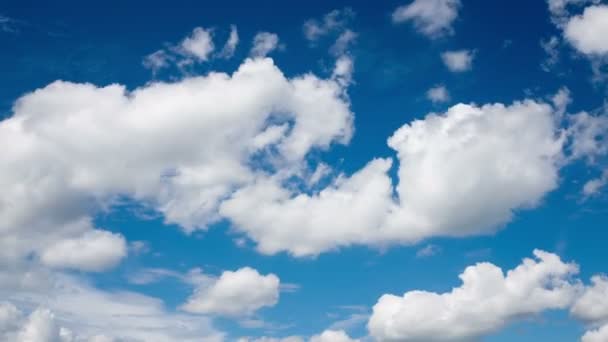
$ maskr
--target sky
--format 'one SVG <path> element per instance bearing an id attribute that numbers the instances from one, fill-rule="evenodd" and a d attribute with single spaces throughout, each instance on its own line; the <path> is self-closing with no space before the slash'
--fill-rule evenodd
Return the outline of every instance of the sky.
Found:
<path id="1" fill-rule="evenodd" d="M 423 0 L 278 2 L 274 1 L 107 1 L 103 2 L 6 0 L 0 3 L 0 324 L 0 340 L 36 342 L 229 341 L 239 342 L 506 341 L 608 342 L 608 226 L 608 3 L 600 0 Z"/>

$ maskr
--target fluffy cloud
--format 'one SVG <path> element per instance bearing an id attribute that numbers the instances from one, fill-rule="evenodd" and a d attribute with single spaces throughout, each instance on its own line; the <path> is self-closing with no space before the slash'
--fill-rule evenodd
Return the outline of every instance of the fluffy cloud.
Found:
<path id="1" fill-rule="evenodd" d="M 608 324 L 597 329 L 589 331 L 584 334 L 581 339 L 581 342 L 604 342 L 608 340 Z"/>
<path id="2" fill-rule="evenodd" d="M 310 75 L 287 79 L 270 59 L 246 60 L 233 75 L 219 73 L 187 78 L 175 83 L 153 83 L 131 91 L 115 84 L 104 87 L 58 81 L 22 97 L 15 103 L 12 116 L 0 122 L 0 144 L 15 147 L 0 156 L 1 171 L 0 176 L 0 260 L 17 260 L 33 253 L 50 265 L 96 270 L 111 264 L 124 253 L 124 239 L 114 235 L 93 232 L 92 216 L 106 210 L 126 196 L 162 213 L 166 222 L 176 223 L 188 231 L 205 228 L 207 224 L 219 218 L 216 211 L 220 201 L 238 187 L 253 181 L 264 170 L 281 169 L 281 177 L 300 172 L 300 164 L 310 150 L 348 141 L 352 133 L 352 117 L 339 76 L 326 80 Z M 71 246 L 102 244 L 104 252 L 94 256 L 86 251 L 73 251 Z"/>
<path id="3" fill-rule="evenodd" d="M 279 38 L 277 34 L 266 32 L 258 32 L 254 37 L 251 50 L 250 55 L 254 57 L 264 57 L 278 48 L 279 48 Z"/>
<path id="4" fill-rule="evenodd" d="M 41 253 L 41 259 L 44 264 L 54 267 L 65 268 L 71 268 L 89 271 L 103 271 L 113 266 L 124 257 L 126 256 L 127 250 L 125 239 L 120 235 L 100 230 L 91 230 L 86 232 L 80 237 L 61 240 L 45 248 Z"/>
<path id="5" fill-rule="evenodd" d="M 570 14 L 570 7 L 579 6 L 591 3 L 598 3 L 602 0 L 547 0 L 548 7 L 553 23 L 557 25 L 558 27 L 562 27 L 567 21 Z"/>
<path id="6" fill-rule="evenodd" d="M 462 72 L 470 70 L 472 67 L 472 63 L 475 55 L 473 51 L 469 50 L 458 50 L 456 51 L 448 51 L 441 54 L 441 58 L 448 69 L 453 72 Z"/>
<path id="7" fill-rule="evenodd" d="M 548 309 L 567 308 L 576 297 L 580 285 L 570 280 L 570 276 L 578 272 L 578 265 L 562 262 L 557 255 L 541 251 L 534 250 L 535 259 L 524 259 L 520 265 L 504 274 L 500 268 L 490 263 L 481 263 L 467 267 L 460 277 L 462 285 L 446 293 L 437 293 L 422 291 L 407 291 L 403 296 L 383 295 L 374 307 L 368 326 L 371 335 L 379 341 L 456 341 L 471 340 L 496 330 L 513 320 L 526 315 L 536 314 Z"/>
<path id="8" fill-rule="evenodd" d="M 608 31 L 608 6 L 602 5 L 600 6 L 591 6 L 586 8 L 582 15 L 572 17 L 567 23 L 564 30 L 565 37 L 576 49 L 585 54 L 594 55 L 602 55 L 608 53 L 608 37 L 606 34 Z"/>
<path id="9" fill-rule="evenodd" d="M 195 291 L 195 292 L 181 308 L 188 312 L 197 313 L 214 314 L 228 316 L 245 316 L 253 314 L 255 311 L 263 307 L 274 306 L 278 301 L 280 280 L 275 274 L 261 275 L 257 270 L 247 267 L 234 271 L 224 271 L 218 279 L 210 284 L 204 284 Z"/>
<path id="10" fill-rule="evenodd" d="M 399 23 L 411 21 L 419 32 L 431 38 L 437 38 L 444 35 L 453 34 L 452 24 L 458 16 L 458 12 L 461 6 L 460 0 L 416 0 L 409 4 L 398 7 L 392 14 L 392 19 L 394 23 Z"/>
<path id="11" fill-rule="evenodd" d="M 183 39 L 179 46 L 180 49 L 183 54 L 188 55 L 200 61 L 207 61 L 214 49 L 214 45 L 212 37 L 212 31 L 201 27 L 197 27 L 193 30 L 191 35 Z"/>
<path id="12" fill-rule="evenodd" d="M 426 95 L 429 100 L 434 103 L 441 103 L 449 101 L 450 97 L 449 93 L 447 89 L 444 85 L 438 85 L 431 88 L 427 91 Z"/>
<path id="13" fill-rule="evenodd" d="M 586 332 L 581 339 L 582 342 L 597 342 L 606 341 L 608 337 L 608 277 L 597 275 L 592 278 L 592 285 L 587 287 L 582 295 L 574 304 L 571 309 L 571 314 L 575 317 L 584 321 L 592 327 L 597 327 Z"/>
<path id="14" fill-rule="evenodd" d="M 564 139 L 558 126 L 553 107 L 529 100 L 511 105 L 493 104 L 479 107 L 461 104 L 451 107 L 445 114 L 431 114 L 422 120 L 417 120 L 400 128 L 388 140 L 389 146 L 397 152 L 399 163 L 399 181 L 395 189 L 387 173 L 392 164 L 390 159 L 375 159 L 351 176 L 338 176 L 331 185 L 311 195 L 286 189 L 273 178 L 259 178 L 250 185 L 240 189 L 221 205 L 220 213 L 231 220 L 236 227 L 258 243 L 258 250 L 270 254 L 286 250 L 297 256 L 312 255 L 341 246 L 356 244 L 379 245 L 415 242 L 430 236 L 461 236 L 491 233 L 510 220 L 515 209 L 535 207 L 545 194 L 557 186 L 559 168 L 563 160 Z"/>
<path id="15" fill-rule="evenodd" d="M 600 275 L 592 277 L 592 285 L 586 288 L 583 294 L 574 304 L 571 309 L 571 313 L 578 318 L 588 322 L 604 322 L 608 323 L 608 278 Z"/>

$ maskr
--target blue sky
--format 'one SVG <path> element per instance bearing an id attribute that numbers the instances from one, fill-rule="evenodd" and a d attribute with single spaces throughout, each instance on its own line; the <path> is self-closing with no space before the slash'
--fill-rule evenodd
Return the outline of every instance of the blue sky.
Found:
<path id="1" fill-rule="evenodd" d="M 274 1 L 164 2 L 45 3 L 7 0 L 0 7 L 0 144 L 5 148 L 0 163 L 0 285 L 0 338 L 18 341 L 325 341 L 608 341 L 608 281 L 606 277 L 608 117 L 606 113 L 606 75 L 608 56 L 608 5 L 599 0 L 495 1 L 469 0 L 331 1 L 280 3 Z"/>

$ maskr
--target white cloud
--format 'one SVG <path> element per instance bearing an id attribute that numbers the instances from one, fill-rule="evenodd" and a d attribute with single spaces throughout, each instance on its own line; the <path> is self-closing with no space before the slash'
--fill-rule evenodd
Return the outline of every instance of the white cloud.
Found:
<path id="1" fill-rule="evenodd" d="M 348 336 L 344 331 L 340 330 L 324 330 L 321 334 L 313 336 L 310 338 L 309 342 L 358 342 L 360 339 L 353 339 Z"/>
<path id="2" fill-rule="evenodd" d="M 446 293 L 437 293 L 422 291 L 410 291 L 401 296 L 383 295 L 374 307 L 368 326 L 371 335 L 379 341 L 469 341 L 494 331 L 515 319 L 553 309 L 567 308 L 575 298 L 579 290 L 578 283 L 571 281 L 569 277 L 578 272 L 578 265 L 562 262 L 557 255 L 541 251 L 534 250 L 535 259 L 524 259 L 520 265 L 504 274 L 500 268 L 490 263 L 481 263 L 467 267 L 459 277 L 463 284 Z"/>
<path id="3" fill-rule="evenodd" d="M 608 340 L 608 280 L 607 276 L 597 275 L 592 277 L 592 285 L 586 287 L 585 291 L 576 301 L 571 308 L 571 314 L 575 317 L 584 321 L 593 328 L 584 334 L 581 340 L 583 342 L 600 342 Z"/>
<path id="4" fill-rule="evenodd" d="M 70 238 L 56 242 L 45 248 L 41 253 L 41 261 L 46 265 L 58 268 L 70 268 L 88 271 L 102 271 L 112 267 L 120 261 L 127 253 L 127 248 L 124 236 L 100 230 L 91 230 L 86 232 L 80 237 L 74 238 Z"/>
<path id="5" fill-rule="evenodd" d="M 199 61 L 207 61 L 214 49 L 214 45 L 212 37 L 212 30 L 199 27 L 193 28 L 193 30 L 191 35 L 183 39 L 179 46 L 180 52 L 188 56 L 193 57 Z"/>
<path id="6" fill-rule="evenodd" d="M 10 309 L 12 322 L 8 326 L 1 321 L 7 304 L 0 305 L 0 336 L 21 336 L 20 338 L 7 338 L 6 340 L 25 341 L 27 335 L 32 342 L 47 341 L 71 341 L 68 337 L 73 336 L 75 341 L 156 341 L 161 342 L 184 341 L 222 341 L 224 335 L 213 328 L 209 318 L 195 315 L 173 313 L 164 308 L 163 302 L 155 298 L 128 291 L 105 291 L 97 289 L 79 278 L 58 273 L 49 273 L 42 268 L 22 268 L 9 273 L 5 269 L 0 277 L 0 296 L 18 307 Z M 21 312 L 29 312 L 29 318 L 25 319 Z M 42 302 L 45 308 L 39 308 Z M 45 340 L 42 336 L 51 338 Z"/>
<path id="7" fill-rule="evenodd" d="M 570 8 L 572 7 L 579 6 L 591 3 L 597 4 L 602 0 L 547 0 L 548 8 L 551 15 L 551 19 L 555 25 L 559 27 L 563 27 L 567 22 L 568 18 L 570 15 Z"/>
<path id="8" fill-rule="evenodd" d="M 412 243 L 431 236 L 462 236 L 492 233 L 510 220 L 515 210 L 533 207 L 539 203 L 545 194 L 557 186 L 559 169 L 564 159 L 562 151 L 564 142 L 555 118 L 554 107 L 528 100 L 508 106 L 493 104 L 480 107 L 460 104 L 452 107 L 444 114 L 430 114 L 424 119 L 407 124 L 395 132 L 387 142 L 397 153 L 399 161 L 399 181 L 396 187 L 397 199 L 393 195 L 395 189 L 387 173 L 392 164 L 390 159 L 375 159 L 351 176 L 340 175 L 326 188 L 311 194 L 305 194 L 284 188 L 276 179 L 263 177 L 240 189 L 220 206 L 221 215 L 231 220 L 235 227 L 246 234 L 258 244 L 258 250 L 267 254 L 287 251 L 296 256 L 313 255 L 342 246 L 357 244 L 382 245 L 401 243 Z"/>
<path id="9" fill-rule="evenodd" d="M 419 32 L 430 38 L 437 38 L 446 35 L 453 34 L 453 30 L 452 25 L 458 16 L 458 12 L 461 6 L 460 0 L 416 0 L 409 4 L 398 7 L 392 14 L 392 19 L 394 23 L 399 23 L 411 21 Z"/>
<path id="10" fill-rule="evenodd" d="M 228 316 L 247 316 L 252 314 L 259 309 L 265 307 L 273 306 L 278 302 L 280 281 L 278 277 L 274 274 L 262 275 L 256 270 L 248 267 L 244 267 L 236 271 L 226 271 L 215 281 L 210 284 L 202 284 L 181 308 L 188 312 L 197 313 L 214 314 Z"/>
<path id="11" fill-rule="evenodd" d="M 220 201 L 237 188 L 253 181 L 259 172 L 253 160 L 260 160 L 282 172 L 276 177 L 286 177 L 301 172 L 302 161 L 311 149 L 326 149 L 331 143 L 347 143 L 352 134 L 352 116 L 340 79 L 320 79 L 311 74 L 288 80 L 270 59 L 245 60 L 234 74 L 212 73 L 205 76 L 191 77 L 172 83 L 155 82 L 130 91 L 116 84 L 103 87 L 59 81 L 21 97 L 13 107 L 13 116 L 0 121 L 0 144 L 15 147 L 0 155 L 1 170 L 0 179 L 0 260 L 17 260 L 26 256 L 47 254 L 43 259 L 55 265 L 75 266 L 92 262 L 75 259 L 91 257 L 84 251 L 73 253 L 51 253 L 55 245 L 78 244 L 86 233 L 93 230 L 92 219 L 98 212 L 111 209 L 118 196 L 126 196 L 162 214 L 166 222 L 179 224 L 184 230 L 206 229 L 207 224 L 219 218 L 217 211 Z M 261 135 L 276 124 L 288 127 L 263 145 L 255 145 Z M 108 251 L 122 251 L 124 241 L 120 239 L 103 239 L 116 245 Z M 50 255 L 67 257 L 62 262 Z"/>
<path id="12" fill-rule="evenodd" d="M 448 91 L 446 87 L 443 85 L 438 85 L 431 88 L 427 91 L 426 95 L 429 100 L 434 103 L 441 103 L 446 102 L 450 100 L 450 96 Z"/>
<path id="13" fill-rule="evenodd" d="M 608 323 L 608 277 L 597 275 L 592 278 L 592 285 L 587 287 L 582 295 L 574 304 L 571 309 L 571 313 L 576 317 L 587 322 L 594 323 Z"/>
<path id="14" fill-rule="evenodd" d="M 582 342 L 603 342 L 608 341 L 608 324 L 603 326 L 602 326 L 597 329 L 591 330 L 587 332 L 582 336 L 581 341 Z"/>
<path id="15" fill-rule="evenodd" d="M 458 50 L 456 51 L 448 51 L 441 54 L 441 58 L 448 69 L 453 72 L 462 72 L 466 71 L 471 70 L 473 61 L 475 54 L 472 50 Z"/>
<path id="16" fill-rule="evenodd" d="M 264 57 L 275 50 L 280 47 L 279 44 L 279 38 L 277 34 L 266 32 L 260 32 L 255 35 L 253 41 L 253 45 L 249 54 L 254 57 Z"/>
<path id="17" fill-rule="evenodd" d="M 228 59 L 232 57 L 234 54 L 237 46 L 239 42 L 239 39 L 237 27 L 235 25 L 231 25 L 231 29 L 228 40 L 226 42 L 220 53 L 220 57 Z"/>
<path id="18" fill-rule="evenodd" d="M 268 337 L 250 338 L 244 337 L 237 340 L 237 342 L 304 342 L 304 339 L 298 336 L 288 336 L 290 337 L 280 338 Z"/>
<path id="19" fill-rule="evenodd" d="M 17 339 L 23 342 L 60 342 L 62 339 L 60 335 L 60 330 L 55 323 L 53 314 L 47 309 L 38 309 L 31 313 L 28 320 L 24 325 L 18 334 Z"/>

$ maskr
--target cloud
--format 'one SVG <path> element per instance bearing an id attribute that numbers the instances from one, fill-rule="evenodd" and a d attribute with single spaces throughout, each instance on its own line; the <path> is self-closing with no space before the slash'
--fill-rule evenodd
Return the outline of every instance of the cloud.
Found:
<path id="1" fill-rule="evenodd" d="M 70 268 L 88 271 L 103 271 L 112 267 L 127 255 L 127 248 L 124 236 L 100 230 L 91 230 L 86 232 L 80 237 L 61 240 L 45 248 L 41 253 L 41 261 L 46 265 L 58 268 Z"/>
<path id="2" fill-rule="evenodd" d="M 180 52 L 185 55 L 192 57 L 199 61 L 207 61 L 215 48 L 212 37 L 212 30 L 199 27 L 193 28 L 193 30 L 191 35 L 183 39 L 179 46 Z"/>
<path id="3" fill-rule="evenodd" d="M 592 285 L 586 288 L 584 293 L 577 300 L 571 308 L 571 313 L 576 317 L 587 322 L 593 322 L 608 323 L 608 277 L 597 275 L 591 278 Z"/>
<path id="4" fill-rule="evenodd" d="M 287 79 L 270 59 L 247 59 L 234 74 L 212 73 L 205 76 L 189 77 L 174 83 L 154 82 L 130 91 L 118 84 L 101 87 L 92 85 L 58 81 L 21 97 L 14 105 L 12 116 L 0 121 L 0 143 L 14 148 L 0 156 L 1 171 L 0 176 L 0 262 L 45 255 L 44 260 L 53 265 L 75 266 L 88 264 L 90 255 L 83 251 L 76 253 L 56 253 L 60 247 L 88 242 L 86 233 L 95 229 L 91 219 L 101 212 L 110 210 L 122 198 L 126 197 L 162 214 L 166 223 L 177 223 L 187 232 L 205 228 L 219 218 L 218 209 L 219 203 L 236 189 L 254 181 L 257 176 L 272 172 L 280 179 L 301 173 L 304 158 L 313 149 L 326 149 L 333 143 L 347 143 L 352 135 L 352 116 L 342 83 L 335 79 L 321 79 L 311 74 Z M 108 251 L 122 251 L 124 240 L 107 238 L 97 240 L 116 244 Z M 262 137 L 276 130 L 276 126 L 287 127 L 260 144 Z"/>
<path id="5" fill-rule="evenodd" d="M 360 340 L 351 338 L 342 330 L 326 330 L 318 335 L 312 336 L 308 342 L 357 342 Z"/>
<path id="6" fill-rule="evenodd" d="M 479 106 L 459 104 L 440 114 L 432 113 L 422 120 L 417 120 L 398 129 L 388 140 L 389 146 L 397 152 L 399 163 L 398 175 L 399 180 L 395 187 L 387 173 L 393 164 L 390 159 L 375 159 L 351 176 L 340 175 L 327 187 L 311 194 L 285 189 L 276 179 L 263 177 L 238 190 L 220 206 L 220 214 L 229 219 L 237 229 L 245 233 L 258 244 L 259 252 L 270 254 L 286 251 L 296 256 L 314 255 L 343 246 L 356 244 L 373 245 L 387 245 L 399 243 L 413 243 L 432 236 L 463 236 L 492 233 L 511 220 L 514 211 L 536 206 L 546 194 L 558 185 L 558 170 L 564 161 L 563 150 L 565 141 L 555 119 L 554 108 L 549 105 L 528 100 L 510 105 L 494 104 Z"/>
<path id="7" fill-rule="evenodd" d="M 469 50 L 458 50 L 456 51 L 448 51 L 441 54 L 441 58 L 448 69 L 452 72 L 462 72 L 466 71 L 471 70 L 473 60 L 475 55 L 473 51 Z"/>
<path id="8" fill-rule="evenodd" d="M 257 270 L 247 267 L 234 271 L 226 271 L 215 281 L 211 284 L 204 284 L 195 290 L 195 292 L 181 308 L 185 311 L 193 313 L 198 313 L 213 314 L 227 316 L 249 316 L 262 307 L 274 306 L 278 302 L 280 281 L 275 274 L 261 275 Z"/>
<path id="9" fill-rule="evenodd" d="M 448 91 L 446 87 L 443 85 L 436 85 L 428 90 L 426 94 L 427 97 L 431 102 L 436 103 L 441 103 L 446 102 L 450 100 L 450 96 Z"/>
<path id="10" fill-rule="evenodd" d="M 167 52 L 168 51 L 162 50 L 158 50 L 153 53 L 146 56 L 142 62 L 143 66 L 151 70 L 155 73 L 164 68 L 168 67 L 171 62 L 176 59 Z"/>
<path id="11" fill-rule="evenodd" d="M 341 10 L 335 9 L 323 16 L 322 20 L 310 19 L 305 22 L 303 26 L 304 37 L 311 42 L 314 42 L 327 35 L 333 33 L 343 31 L 355 15 L 351 8 L 345 8 Z"/>
<path id="12" fill-rule="evenodd" d="M 441 253 L 441 248 L 436 245 L 430 244 L 420 249 L 416 252 L 416 257 L 419 258 L 424 258 L 434 256 L 440 253 Z"/>
<path id="13" fill-rule="evenodd" d="M 277 34 L 266 32 L 258 32 L 255 36 L 253 40 L 253 45 L 249 54 L 254 57 L 264 57 L 275 50 L 280 47 L 279 44 L 279 38 Z"/>
<path id="14" fill-rule="evenodd" d="M 608 324 L 596 329 L 587 332 L 582 336 L 581 341 L 582 342 L 603 342 L 608 340 Z"/>
<path id="15" fill-rule="evenodd" d="M 546 72 L 551 71 L 552 67 L 558 63 L 559 59 L 559 47 L 560 41 L 558 37 L 554 36 L 545 41 L 541 40 L 541 47 L 546 52 L 547 58 L 541 64 L 541 68 Z"/>
<path id="16" fill-rule="evenodd" d="M 566 39 L 579 51 L 585 54 L 592 55 L 602 55 L 608 53 L 608 37 L 601 32 L 608 32 L 608 6 L 603 5 L 601 6 L 593 6 L 587 7 L 581 15 L 570 18 L 565 27 L 564 32 Z"/>
<path id="17" fill-rule="evenodd" d="M 421 33 L 430 38 L 434 39 L 443 36 L 453 34 L 452 24 L 457 19 L 459 10 L 461 6 L 460 0 L 415 0 L 412 3 L 396 8 L 392 14 L 392 21 L 395 23 L 400 23 L 412 21 L 416 29 Z"/>
<path id="18" fill-rule="evenodd" d="M 0 282 L 0 296 L 7 301 L 0 305 L 0 339 L 37 342 L 108 341 L 201 341 L 222 341 L 224 335 L 213 328 L 209 318 L 195 315 L 173 313 L 165 309 L 163 303 L 159 299 L 127 291 L 105 291 L 94 288 L 88 283 L 77 277 L 46 271 L 42 268 L 30 267 L 8 272 L 4 270 Z M 45 307 L 38 307 L 43 302 Z"/>
<path id="19" fill-rule="evenodd" d="M 481 263 L 467 267 L 459 277 L 463 284 L 446 293 L 437 293 L 422 291 L 410 291 L 401 296 L 386 294 L 381 297 L 374 307 L 368 326 L 371 335 L 379 341 L 469 341 L 495 331 L 511 321 L 529 315 L 540 313 L 546 310 L 567 308 L 575 299 L 580 287 L 577 283 L 570 280 L 570 276 L 579 272 L 576 264 L 562 262 L 557 255 L 541 251 L 534 250 L 535 259 L 524 259 L 520 265 L 504 274 L 500 268 L 490 263 Z"/>
<path id="20" fill-rule="evenodd" d="M 583 342 L 598 342 L 605 341 L 608 337 L 608 279 L 606 276 L 596 275 L 591 278 L 592 285 L 587 287 L 582 295 L 575 302 L 570 311 L 573 316 L 587 323 L 592 328 L 584 334 L 581 340 Z"/>
<path id="21" fill-rule="evenodd" d="M 592 196 L 598 194 L 601 189 L 608 184 L 608 170 L 604 170 L 599 177 L 589 180 L 584 184 L 583 189 L 583 196 Z"/>
<path id="22" fill-rule="evenodd" d="M 221 57 L 227 59 L 231 58 L 234 54 L 237 46 L 239 42 L 239 39 L 237 27 L 235 25 L 231 25 L 231 29 L 229 37 L 221 51 L 219 55 Z"/>
<path id="23" fill-rule="evenodd" d="M 597 4 L 602 0 L 547 0 L 548 7 L 551 17 L 552 22 L 559 27 L 563 27 L 567 22 L 570 15 L 570 8 L 575 6 L 579 6 L 592 3 L 593 4 Z"/>

